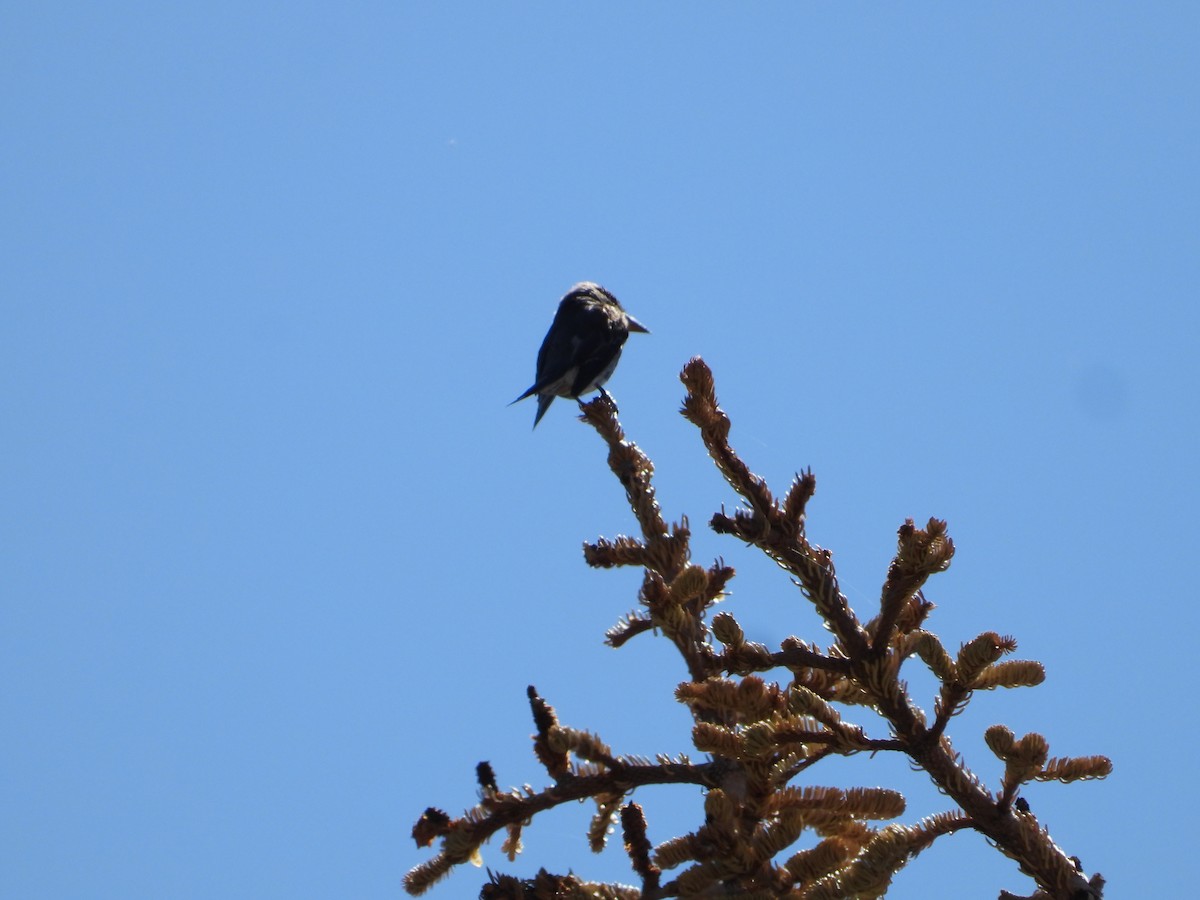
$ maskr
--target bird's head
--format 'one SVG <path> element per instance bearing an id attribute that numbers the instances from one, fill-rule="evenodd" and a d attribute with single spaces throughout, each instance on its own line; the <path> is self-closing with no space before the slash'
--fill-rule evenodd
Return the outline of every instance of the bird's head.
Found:
<path id="1" fill-rule="evenodd" d="M 632 332 L 649 333 L 649 329 L 627 313 L 614 295 L 599 284 L 592 282 L 581 282 L 574 285 L 564 296 L 560 305 L 567 306 L 599 306 L 615 314 L 613 317 L 624 321 L 628 330 Z"/>

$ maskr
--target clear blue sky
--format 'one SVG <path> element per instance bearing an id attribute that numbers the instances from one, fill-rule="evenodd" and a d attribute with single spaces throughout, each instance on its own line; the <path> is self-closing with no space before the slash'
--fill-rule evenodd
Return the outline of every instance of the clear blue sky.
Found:
<path id="1" fill-rule="evenodd" d="M 1104 783 L 1031 786 L 1026 795 L 1060 844 L 1109 878 L 1114 896 L 1180 896 L 1194 850 L 1196 569 L 1200 275 L 1200 14 L 1195 3 L 927 4 L 376 4 L 8 4 L 0 14 L 0 717 L 0 895 L 17 898 L 396 897 L 418 853 L 408 831 L 426 804 L 458 813 L 474 801 L 473 764 L 489 758 L 503 785 L 545 781 L 530 751 L 525 686 L 533 682 L 569 724 L 593 729 L 624 753 L 687 751 L 689 718 L 671 697 L 684 668 L 662 643 L 643 636 L 619 652 L 602 646 L 602 632 L 634 604 L 638 573 L 588 570 L 580 543 L 635 528 L 598 438 L 560 401 L 532 434 L 533 404 L 505 407 L 532 379 L 535 354 L 561 292 L 580 279 L 603 281 L 654 334 L 633 337 L 611 387 L 629 434 L 657 461 L 659 497 L 669 518 L 690 515 L 700 562 L 721 554 L 740 571 L 727 604 L 755 640 L 824 637 L 815 615 L 778 570 L 703 525 L 731 495 L 678 411 L 678 369 L 695 353 L 709 360 L 744 458 L 779 489 L 805 465 L 819 477 L 809 521 L 813 540 L 832 548 L 851 601 L 868 617 L 903 519 L 948 518 L 959 556 L 927 593 L 939 605 L 931 624 L 951 648 L 987 629 L 1012 634 L 1049 672 L 1037 690 L 981 695 L 951 729 L 958 749 L 993 784 L 999 772 L 980 735 L 994 721 L 1047 734 L 1054 755 L 1109 754 L 1117 773 Z M 939 843 L 900 876 L 891 897 L 990 897 L 1031 884 L 979 837 L 964 833 Z M 582 837 L 587 810 L 572 807 L 532 826 L 516 867 L 488 847 L 485 864 L 513 873 L 548 867 L 631 881 L 620 847 L 593 858 Z M 946 807 L 918 772 L 883 756 L 812 770 L 814 783 L 890 785 L 910 796 L 909 820 Z M 699 823 L 700 795 L 681 787 L 644 795 L 653 840 Z M 430 896 L 475 897 L 483 871 L 465 869 Z M 932 707 L 931 684 L 913 669 L 919 702 Z"/>

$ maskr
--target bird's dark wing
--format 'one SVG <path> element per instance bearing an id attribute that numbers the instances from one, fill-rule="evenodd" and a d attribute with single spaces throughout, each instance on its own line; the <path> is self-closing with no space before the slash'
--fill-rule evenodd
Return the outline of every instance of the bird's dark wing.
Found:
<path id="1" fill-rule="evenodd" d="M 577 340 L 571 355 L 571 364 L 558 373 L 559 377 L 569 368 L 576 367 L 576 373 L 572 385 L 572 393 L 576 396 L 591 384 L 613 361 L 627 338 L 627 332 L 608 310 L 596 304 L 575 310 L 578 321 L 574 323 L 573 331 Z"/>
<path id="2" fill-rule="evenodd" d="M 570 369 L 575 366 L 578 349 L 584 338 L 578 329 L 582 322 L 575 321 L 578 310 L 572 310 L 570 315 L 564 317 L 561 307 L 539 349 L 535 381 L 532 385 L 510 404 L 515 403 L 543 390 L 561 380 Z M 572 320 L 568 322 L 561 321 L 565 318 Z"/>
<path id="3" fill-rule="evenodd" d="M 553 321 L 540 347 L 537 358 L 535 382 L 509 405 L 520 401 L 540 391 L 560 380 L 573 364 L 576 346 L 578 342 L 578 326 L 583 323 L 576 320 L 582 310 L 570 308 L 565 304 L 560 304 Z"/>
<path id="4" fill-rule="evenodd" d="M 586 331 L 592 327 L 586 307 L 568 305 L 564 303 L 559 308 L 538 352 L 535 388 L 541 389 L 557 381 L 576 364 L 578 347 Z"/>
<path id="5" fill-rule="evenodd" d="M 572 369 L 577 370 L 573 385 L 574 394 L 587 386 L 596 375 L 603 371 L 608 362 L 624 342 L 625 335 L 604 308 L 590 304 L 562 304 L 538 352 L 536 381 L 521 398 L 536 393 L 557 382 Z"/>

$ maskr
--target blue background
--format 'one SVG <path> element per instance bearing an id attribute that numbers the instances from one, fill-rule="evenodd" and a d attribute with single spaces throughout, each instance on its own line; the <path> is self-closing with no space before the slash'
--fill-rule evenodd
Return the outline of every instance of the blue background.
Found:
<path id="1" fill-rule="evenodd" d="M 666 516 L 690 515 L 697 562 L 721 555 L 739 570 L 726 605 L 754 640 L 824 639 L 818 618 L 777 568 L 704 526 L 714 509 L 737 504 L 678 411 L 678 370 L 695 353 L 709 361 L 740 452 L 781 494 L 798 468 L 816 471 L 809 534 L 832 551 L 851 602 L 869 618 L 903 519 L 948 518 L 959 555 L 926 592 L 939 605 L 930 624 L 951 650 L 985 629 L 1013 635 L 1049 672 L 1039 689 L 979 695 L 950 732 L 975 771 L 995 785 L 1001 769 L 981 740 L 992 722 L 1047 735 L 1053 755 L 1109 754 L 1117 771 L 1104 783 L 1029 786 L 1025 795 L 1058 842 L 1122 895 L 1175 896 L 1188 884 L 1196 796 L 1194 666 L 1198 422 L 1200 9 L 1192 3 L 824 4 L 379 4 L 8 4 L 0 14 L 0 598 L 0 893 L 9 897 L 389 897 L 419 860 L 408 830 L 427 804 L 458 813 L 474 801 L 473 764 L 490 759 L 502 785 L 546 782 L 530 751 L 525 685 L 534 683 L 567 724 L 593 729 L 623 753 L 686 752 L 691 719 L 671 696 L 685 669 L 665 644 L 646 635 L 613 652 L 601 634 L 635 603 L 638 572 L 588 570 L 580 543 L 636 529 L 598 439 L 561 400 L 532 435 L 533 403 L 505 407 L 532 380 L 534 356 L 560 295 L 578 279 L 603 281 L 654 334 L 633 336 L 611 385 L 630 436 L 652 456 Z M 899 876 L 891 897 L 988 897 L 1033 886 L 977 834 L 942 839 Z M 536 821 L 516 866 L 489 844 L 484 862 L 505 872 L 553 869 L 632 882 L 619 842 L 600 858 L 585 850 L 586 807 L 571 807 Z M 888 754 L 815 767 L 811 782 L 896 786 L 910 798 L 905 822 L 948 807 L 920 773 Z M 699 791 L 683 786 L 641 794 L 655 842 L 700 823 Z M 467 866 L 429 896 L 475 897 L 484 872 Z M 910 666 L 917 702 L 932 708 L 933 682 Z"/>

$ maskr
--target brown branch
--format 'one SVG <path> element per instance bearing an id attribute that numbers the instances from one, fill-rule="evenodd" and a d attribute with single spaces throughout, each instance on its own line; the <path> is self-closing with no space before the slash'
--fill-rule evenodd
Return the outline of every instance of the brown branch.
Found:
<path id="1" fill-rule="evenodd" d="M 792 669 L 804 667 L 822 670 L 844 675 L 850 673 L 850 665 L 848 660 L 836 657 L 831 657 L 800 647 L 790 647 L 771 655 L 772 666 Z"/>
<path id="2" fill-rule="evenodd" d="M 467 861 L 473 852 L 500 830 L 526 821 L 543 812 L 561 805 L 605 794 L 623 795 L 636 788 L 652 785 L 689 784 L 712 787 L 720 771 L 719 764 L 658 763 L 649 765 L 623 764 L 609 771 L 585 776 L 564 775 L 552 786 L 531 795 L 498 794 L 489 801 L 487 813 L 456 819 L 449 823 L 442 851 L 430 860 L 409 872 L 405 879 L 406 890 L 413 895 L 421 894 L 433 883 L 422 876 L 428 871 L 444 875 L 453 866 Z"/>
<path id="3" fill-rule="evenodd" d="M 554 779 L 560 779 L 570 774 L 570 762 L 566 752 L 553 747 L 550 740 L 550 732 L 558 725 L 557 716 L 553 708 L 538 695 L 535 687 L 531 685 L 526 689 L 536 729 L 534 744 L 535 755 Z"/>
<path id="4" fill-rule="evenodd" d="M 971 691 L 956 683 L 945 684 L 939 696 L 937 714 L 933 724 L 926 733 L 925 740 L 932 743 L 940 739 L 950 720 L 961 712 L 970 697 Z"/>
<path id="5" fill-rule="evenodd" d="M 839 589 L 830 554 L 808 543 L 797 522 L 783 515 L 762 479 L 755 477 L 728 444 L 730 421 L 717 404 L 711 371 L 696 357 L 686 365 L 680 377 L 687 388 L 682 414 L 697 426 L 711 457 L 732 487 L 747 500 L 751 510 L 714 516 L 711 525 L 717 532 L 731 534 L 758 547 L 793 575 L 845 650 L 853 680 L 868 692 L 873 705 L 890 723 L 896 738 L 910 758 L 959 804 L 975 826 L 1057 898 L 1088 887 L 1070 861 L 1031 817 L 1018 817 L 988 792 L 951 749 L 939 731 L 931 735 L 898 677 L 900 657 L 888 652 L 891 635 L 901 611 L 930 574 L 945 569 L 954 550 L 942 523 L 932 519 L 924 532 L 907 523 L 900 533 L 899 550 L 884 591 L 873 641 L 859 622 Z M 969 646 L 973 655 L 959 655 L 964 684 L 993 660 L 983 654 L 1004 652 L 1007 648 L 1000 639 L 987 646 L 978 639 Z M 943 730 L 955 704 L 945 704 L 936 727 Z"/>
<path id="6" fill-rule="evenodd" d="M 608 465 L 625 489 L 627 499 L 644 536 L 640 545 L 628 538 L 585 545 L 585 559 L 592 565 L 639 564 L 647 569 L 640 600 L 652 611 L 648 625 L 636 620 L 609 632 L 609 641 L 614 647 L 649 627 L 660 627 L 678 649 L 693 680 L 702 681 L 714 668 L 714 655 L 706 643 L 707 632 L 703 622 L 704 611 L 717 599 L 734 570 L 719 564 L 707 571 L 690 564 L 690 532 L 686 518 L 668 528 L 656 499 L 652 481 L 653 464 L 637 445 L 627 440 L 617 418 L 617 408 L 609 395 L 603 394 L 581 406 L 581 419 L 596 430 L 609 446 Z"/>
<path id="7" fill-rule="evenodd" d="M 953 543 L 946 534 L 946 522 L 930 518 L 926 530 L 916 529 L 912 519 L 908 519 L 898 532 L 898 551 L 892 562 L 882 591 L 880 615 L 876 621 L 875 634 L 871 652 L 876 658 L 888 651 L 896 622 L 909 601 L 931 575 L 947 569 L 954 551 Z"/>
<path id="8" fill-rule="evenodd" d="M 627 498 L 642 532 L 648 560 L 645 564 L 659 572 L 669 581 L 680 571 L 687 560 L 687 532 L 677 537 L 670 534 L 656 499 L 652 482 L 653 464 L 637 445 L 626 440 L 618 419 L 616 404 L 608 394 L 601 394 L 587 403 L 580 403 L 581 419 L 596 429 L 609 447 L 608 464 L 625 489 Z"/>
<path id="9" fill-rule="evenodd" d="M 694 357 L 684 368 L 680 378 L 688 390 L 680 413 L 701 430 L 701 435 L 709 454 L 722 474 L 734 489 L 745 498 L 756 516 L 765 516 L 772 511 L 779 512 L 778 507 L 763 479 L 753 473 L 733 451 L 728 442 L 730 421 L 718 405 L 711 371 L 700 357 Z M 785 520 L 790 530 L 798 530 L 797 520 Z"/>
<path id="10" fill-rule="evenodd" d="M 634 871 L 641 877 L 643 894 L 655 893 L 659 887 L 661 869 L 652 862 L 650 856 L 652 848 L 647 836 L 645 819 L 641 806 L 635 803 L 631 803 L 624 806 L 621 811 L 621 816 L 625 849 L 630 858 Z"/>
<path id="11" fill-rule="evenodd" d="M 480 845 L 502 828 L 508 832 L 502 851 L 511 859 L 520 851 L 521 829 L 539 812 L 589 797 L 598 805 L 587 835 L 594 851 L 603 848 L 613 815 L 620 805 L 625 848 L 643 886 L 595 885 L 541 871 L 532 881 L 495 876 L 487 896 L 590 896 L 650 900 L 680 895 L 833 898 L 882 895 L 898 870 L 940 836 L 970 827 L 982 834 L 1038 882 L 1038 900 L 1100 897 L 1104 879 L 1085 880 L 1076 861 L 1066 857 L 1017 796 L 1019 786 L 1035 779 L 1069 781 L 1105 777 L 1112 769 L 1106 757 L 1050 758 L 1047 739 L 1033 732 L 1019 739 L 1003 725 L 990 727 L 984 740 L 1006 764 L 1000 793 L 993 795 L 967 767 L 944 732 L 975 690 L 1036 685 L 1044 675 L 1036 661 L 997 662 L 1017 646 L 1014 640 L 989 631 L 964 644 L 954 659 L 923 624 L 933 608 L 921 592 L 928 577 L 948 567 L 954 549 L 943 522 L 932 518 L 922 530 L 906 520 L 881 593 L 878 614 L 864 626 L 841 591 L 831 554 L 807 540 L 805 517 L 817 483 L 809 470 L 798 474 L 781 503 L 729 445 L 730 420 L 717 404 L 711 372 L 697 357 L 680 374 L 688 392 L 681 412 L 696 425 L 716 466 L 747 507 L 713 516 L 711 528 L 752 544 L 788 571 L 836 639 L 825 653 L 797 638 L 786 638 L 777 653 L 747 638 L 731 612 L 706 619 L 734 572 L 719 559 L 707 569 L 691 563 L 688 519 L 667 525 L 654 495 L 652 462 L 624 434 L 608 394 L 581 405 L 582 417 L 607 442 L 609 466 L 623 486 L 642 535 L 584 544 L 585 560 L 595 567 L 639 566 L 644 572 L 637 609 L 608 631 L 607 640 L 614 648 L 645 630 L 663 634 L 677 647 L 691 675 L 675 692 L 697 720 L 691 736 L 696 749 L 713 754 L 709 763 L 618 756 L 594 734 L 560 725 L 553 708 L 529 688 L 536 755 L 554 781 L 545 790 L 498 792 L 490 765 L 479 764 L 480 803 L 456 820 L 431 806 L 417 822 L 412 835 L 421 847 L 441 839 L 440 853 L 408 874 L 404 883 L 410 894 L 421 894 L 454 866 L 478 856 Z M 904 798 L 894 791 L 789 786 L 790 781 L 830 754 L 901 751 L 961 808 L 908 825 L 868 826 L 867 819 L 900 816 Z M 705 821 L 695 831 L 651 848 L 641 807 L 621 800 L 640 786 L 683 783 L 705 787 Z M 913 702 L 899 670 L 912 655 L 919 655 L 942 685 L 932 726 Z M 870 707 L 888 721 L 892 737 L 876 740 L 842 717 L 843 707 Z M 826 840 L 779 865 L 772 861 L 806 829 L 817 829 Z M 781 669 L 792 672 L 790 685 L 754 675 Z M 664 886 L 661 868 L 689 867 Z"/>
<path id="12" fill-rule="evenodd" d="M 686 364 L 680 377 L 687 390 L 681 413 L 698 427 L 707 450 L 726 480 L 749 503 L 750 511 L 739 511 L 731 517 L 721 513 L 714 515 L 709 525 L 717 532 L 731 534 L 758 547 L 794 576 L 805 594 L 815 605 L 849 655 L 863 655 L 869 645 L 867 636 L 840 590 L 830 553 L 810 544 L 805 537 L 799 521 L 789 518 L 774 500 L 763 479 L 753 474 L 728 443 L 730 421 L 717 402 L 712 374 L 701 358 L 695 357 Z"/>

